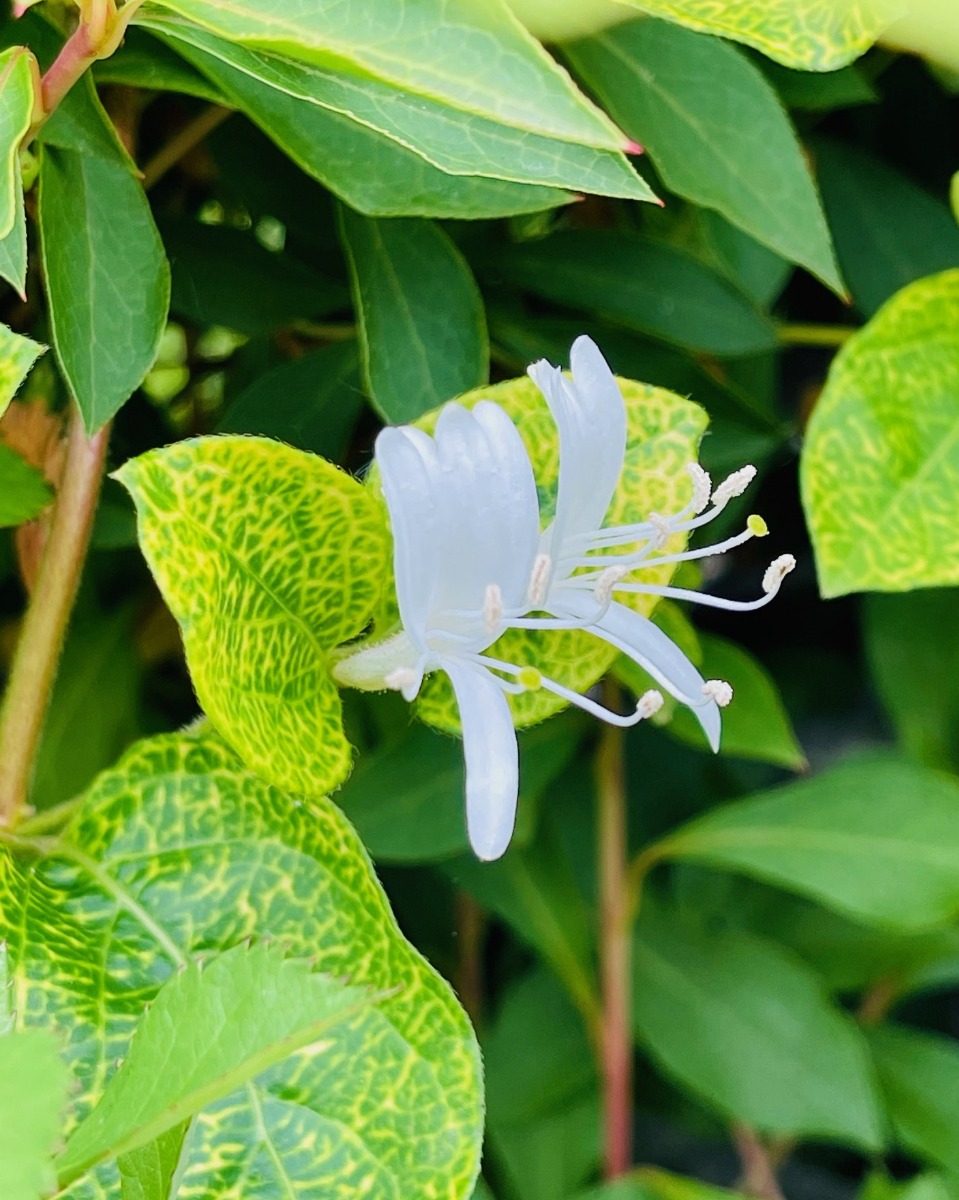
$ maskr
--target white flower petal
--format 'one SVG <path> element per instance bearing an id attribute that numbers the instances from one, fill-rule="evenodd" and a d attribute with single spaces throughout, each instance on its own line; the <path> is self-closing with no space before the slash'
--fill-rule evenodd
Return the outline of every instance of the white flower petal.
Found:
<path id="1" fill-rule="evenodd" d="M 462 727 L 466 768 L 466 796 L 467 824 L 471 846 L 479 858 L 488 861 L 499 858 L 507 849 L 513 831 L 518 794 L 518 747 L 510 710 L 505 695 L 489 671 L 474 665 L 448 660 L 443 663 L 455 692 Z"/>
<path id="2" fill-rule="evenodd" d="M 433 578 L 436 567 L 436 551 L 442 511 L 436 501 L 438 466 L 432 440 L 407 427 L 382 429 L 376 440 L 375 455 L 389 512 L 394 546 L 393 561 L 398 603 L 403 627 L 420 653 L 424 649 L 423 636 L 428 624 Z"/>
<path id="3" fill-rule="evenodd" d="M 689 706 L 703 728 L 712 749 L 718 751 L 721 731 L 721 717 L 719 708 L 713 700 L 704 700 L 703 688 L 705 681 L 694 665 L 674 642 L 650 620 L 614 601 L 589 629 L 630 657 L 677 699 Z M 586 616 L 597 607 L 594 599 L 587 594 L 570 589 L 564 589 L 551 598 L 551 611 L 559 615 Z"/>
<path id="4" fill-rule="evenodd" d="M 530 366 L 528 373 L 543 393 L 558 427 L 560 450 L 559 480 L 555 520 L 553 526 L 553 555 L 558 555 L 557 541 L 578 534 L 594 532 L 601 527 L 622 471 L 627 439 L 626 409 L 618 384 L 599 350 L 590 338 L 581 335 L 573 344 L 570 358 L 573 381 L 565 378 L 560 370 L 543 361 Z"/>

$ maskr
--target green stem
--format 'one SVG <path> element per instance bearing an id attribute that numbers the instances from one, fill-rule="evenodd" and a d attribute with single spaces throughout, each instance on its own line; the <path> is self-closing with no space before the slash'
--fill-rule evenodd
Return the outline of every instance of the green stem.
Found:
<path id="1" fill-rule="evenodd" d="M 15 827 L 25 805 L 34 760 L 68 622 L 78 586 L 88 545 L 101 482 L 109 435 L 109 425 L 91 437 L 86 434 L 79 412 L 74 409 L 69 430 L 64 471 L 36 584 L 26 611 L 0 715 L 0 825 Z"/>
<path id="2" fill-rule="evenodd" d="M 633 1057 L 631 1019 L 631 970 L 626 799 L 623 730 L 609 725 L 603 729 L 596 765 L 598 809 L 598 865 L 600 896 L 600 962 L 603 1012 L 599 1039 L 604 1102 L 605 1178 L 614 1180 L 629 1170 L 632 1160 L 633 1089 Z M 616 708 L 615 684 L 607 682 L 606 704 Z"/>
<path id="3" fill-rule="evenodd" d="M 780 342 L 787 345 L 800 345 L 836 348 L 841 346 L 858 331 L 857 327 L 851 326 L 820 324 L 784 324 L 779 326 L 777 331 Z"/>

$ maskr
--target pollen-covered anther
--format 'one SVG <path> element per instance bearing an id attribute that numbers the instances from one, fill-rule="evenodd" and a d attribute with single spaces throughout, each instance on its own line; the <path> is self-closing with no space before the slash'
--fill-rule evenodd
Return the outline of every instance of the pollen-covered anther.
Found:
<path id="1" fill-rule="evenodd" d="M 542 685 L 543 680 L 541 672 L 532 666 L 528 665 L 521 668 L 517 675 L 517 681 L 528 691 L 537 691 Z"/>
<path id="2" fill-rule="evenodd" d="M 796 568 L 796 558 L 790 554 L 783 554 L 775 559 L 766 570 L 762 582 L 762 589 L 765 594 L 770 595 L 778 591 L 783 579 Z"/>
<path id="3" fill-rule="evenodd" d="M 399 691 L 413 687 L 418 682 L 419 676 L 413 668 L 405 667 L 398 667 L 386 675 L 383 680 L 388 689 Z"/>
<path id="4" fill-rule="evenodd" d="M 757 475 L 756 467 L 747 465 L 732 473 L 715 488 L 712 495 L 712 503 L 717 508 L 722 508 L 732 499 L 741 495 Z"/>
<path id="5" fill-rule="evenodd" d="M 528 590 L 528 600 L 530 605 L 537 608 L 541 607 L 547 596 L 549 581 L 552 568 L 552 560 L 550 554 L 540 553 L 535 558 L 530 578 Z"/>
<path id="6" fill-rule="evenodd" d="M 626 568 L 615 566 L 604 569 L 598 578 L 594 591 L 595 598 L 602 606 L 610 602 L 614 588 L 628 573 Z"/>
<path id="7" fill-rule="evenodd" d="M 712 700 L 721 708 L 728 706 L 733 697 L 733 690 L 729 682 L 719 679 L 706 680 L 702 687 L 702 693 L 708 700 Z"/>
<path id="8" fill-rule="evenodd" d="M 712 482 L 710 474 L 697 462 L 689 462 L 686 468 L 692 480 L 693 490 L 691 505 L 693 512 L 697 515 L 704 511 L 709 503 L 712 490 Z"/>
<path id="9" fill-rule="evenodd" d="M 495 633 L 502 622 L 504 609 L 502 592 L 500 586 L 495 583 L 489 583 L 485 590 L 482 614 L 484 626 L 487 632 L 491 634 Z"/>
<path id="10" fill-rule="evenodd" d="M 655 715 L 663 706 L 664 702 L 664 698 L 661 692 L 651 688 L 640 697 L 635 710 L 641 719 L 647 719 Z"/>

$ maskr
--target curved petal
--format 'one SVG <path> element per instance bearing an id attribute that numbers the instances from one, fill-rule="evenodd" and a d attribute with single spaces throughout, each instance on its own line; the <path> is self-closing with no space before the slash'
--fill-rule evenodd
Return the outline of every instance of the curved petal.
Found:
<path id="1" fill-rule="evenodd" d="M 507 849 L 514 827 L 518 793 L 518 745 L 510 711 L 505 695 L 490 672 L 472 664 L 446 660 L 443 664 L 454 689 L 462 727 L 466 768 L 466 802 L 467 824 L 471 846 L 480 859 L 491 861 L 500 857 Z"/>
<path id="2" fill-rule="evenodd" d="M 588 629 L 624 653 L 639 665 L 678 700 L 689 707 L 701 725 L 713 750 L 718 751 L 721 732 L 721 714 L 717 703 L 703 697 L 702 689 L 705 681 L 694 665 L 673 641 L 650 620 L 614 601 Z M 598 607 L 592 595 L 571 589 L 560 589 L 551 599 L 551 612 L 558 616 L 572 614 L 583 618 Z"/>
<path id="3" fill-rule="evenodd" d="M 601 527 L 622 471 L 627 439 L 626 409 L 618 384 L 598 348 L 590 338 L 581 335 L 573 344 L 570 357 L 573 380 L 565 379 L 560 369 L 543 360 L 530 366 L 528 373 L 544 395 L 558 428 L 560 449 L 559 483 L 553 537 L 554 558 L 561 553 L 557 541 L 575 534 L 594 532 Z"/>
<path id="4" fill-rule="evenodd" d="M 394 545 L 393 558 L 398 605 L 404 628 L 420 652 L 425 649 L 423 636 L 427 627 L 437 563 L 436 548 L 443 509 L 437 502 L 439 468 L 431 438 L 407 428 L 388 428 L 382 430 L 376 439 L 375 456 L 380 472 L 384 495 L 389 513 Z"/>

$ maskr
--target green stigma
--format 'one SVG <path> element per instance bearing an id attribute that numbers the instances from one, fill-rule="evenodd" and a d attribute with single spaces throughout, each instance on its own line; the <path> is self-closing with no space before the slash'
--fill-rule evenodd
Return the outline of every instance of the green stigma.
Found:
<path id="1" fill-rule="evenodd" d="M 519 682 L 526 690 L 533 691 L 538 690 L 542 684 L 542 674 L 534 667 L 530 666 L 526 666 L 520 669 L 517 677 Z"/>
<path id="2" fill-rule="evenodd" d="M 747 520 L 747 528 L 752 535 L 756 537 L 765 537 L 769 532 L 767 524 L 761 516 L 752 513 Z"/>

